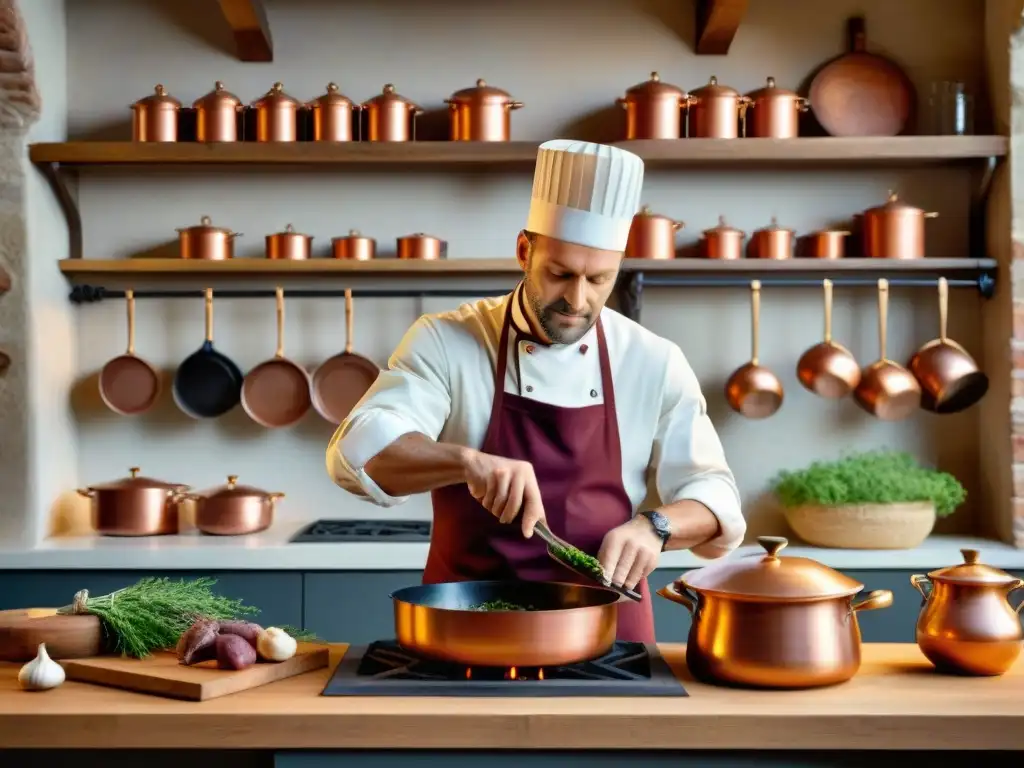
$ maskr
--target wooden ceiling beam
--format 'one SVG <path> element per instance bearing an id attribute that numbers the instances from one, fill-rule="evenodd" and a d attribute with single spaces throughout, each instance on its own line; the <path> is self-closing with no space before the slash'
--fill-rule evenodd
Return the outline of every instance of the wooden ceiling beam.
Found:
<path id="1" fill-rule="evenodd" d="M 748 0 L 696 0 L 696 37 L 695 50 L 698 55 L 726 55 L 732 43 L 748 7 Z"/>
<path id="2" fill-rule="evenodd" d="M 232 30 L 235 40 L 238 58 L 246 62 L 273 62 L 273 44 L 262 0 L 217 0 L 222 13 Z"/>

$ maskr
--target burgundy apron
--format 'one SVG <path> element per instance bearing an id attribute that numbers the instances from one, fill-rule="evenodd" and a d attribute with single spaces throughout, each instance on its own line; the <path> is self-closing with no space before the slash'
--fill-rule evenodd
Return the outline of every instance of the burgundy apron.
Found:
<path id="1" fill-rule="evenodd" d="M 604 403 L 577 408 L 558 407 L 504 392 L 513 298 L 509 299 L 505 312 L 497 355 L 494 395 L 490 420 L 481 450 L 489 454 L 530 462 L 535 469 L 549 529 L 585 552 L 596 554 L 607 531 L 632 519 L 632 504 L 622 484 L 621 451 L 610 364 L 601 319 L 596 324 Z M 436 489 L 432 492 L 433 522 L 430 547 L 423 579 L 424 584 L 492 579 L 587 582 L 571 571 L 558 565 L 546 554 L 546 546 L 537 535 L 528 540 L 523 538 L 518 518 L 513 524 L 502 524 L 473 498 L 465 483 Z M 626 599 L 618 603 L 618 640 L 655 643 L 653 612 L 646 578 L 636 588 L 644 599 L 639 603 Z"/>

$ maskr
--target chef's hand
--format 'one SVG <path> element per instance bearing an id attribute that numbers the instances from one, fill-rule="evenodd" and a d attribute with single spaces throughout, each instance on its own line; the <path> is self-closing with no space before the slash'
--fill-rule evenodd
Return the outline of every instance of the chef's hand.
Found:
<path id="1" fill-rule="evenodd" d="M 654 571 L 657 566 L 662 550 L 663 542 L 646 519 L 639 517 L 631 520 L 609 531 L 605 536 L 597 556 L 606 575 L 613 585 L 633 590 L 640 581 Z"/>
<path id="2" fill-rule="evenodd" d="M 535 525 L 545 517 L 541 496 L 533 467 L 529 462 L 510 459 L 473 450 L 465 462 L 468 488 L 472 496 L 486 509 L 503 523 L 510 523 L 520 516 L 522 532 L 525 538 L 532 537 Z"/>

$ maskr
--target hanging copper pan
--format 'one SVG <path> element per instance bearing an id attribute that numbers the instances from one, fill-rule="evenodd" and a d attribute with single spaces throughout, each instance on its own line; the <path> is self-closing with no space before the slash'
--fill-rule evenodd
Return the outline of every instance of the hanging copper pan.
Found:
<path id="1" fill-rule="evenodd" d="M 880 358 L 862 372 L 861 380 L 854 392 L 855 401 L 865 410 L 880 419 L 891 421 L 904 419 L 913 413 L 921 404 L 921 388 L 914 376 L 906 368 L 887 358 L 887 321 L 889 286 L 887 279 L 879 279 L 878 284 Z"/>
<path id="2" fill-rule="evenodd" d="M 835 399 L 847 396 L 856 388 L 860 381 L 861 375 L 860 367 L 852 354 L 848 349 L 832 340 L 832 319 L 833 285 L 831 280 L 825 278 L 823 282 L 824 292 L 824 313 L 825 317 L 824 340 L 807 350 L 798 361 L 797 370 L 798 379 L 806 389 L 824 398 Z"/>
<path id="3" fill-rule="evenodd" d="M 153 366 L 135 354 L 135 306 L 134 291 L 126 290 L 128 339 L 126 353 L 111 360 L 105 364 L 99 375 L 99 389 L 102 400 L 112 411 L 121 415 L 137 415 L 149 410 L 158 399 L 161 389 L 160 375 Z"/>
<path id="4" fill-rule="evenodd" d="M 314 373 L 312 379 L 312 401 L 315 409 L 326 420 L 336 425 L 344 421 L 352 409 L 372 386 L 380 372 L 380 368 L 370 360 L 354 353 L 353 329 L 354 321 L 354 311 L 351 288 L 345 290 L 346 313 L 346 346 L 344 352 L 334 356 L 321 364 Z"/>
<path id="5" fill-rule="evenodd" d="M 773 372 L 759 364 L 759 322 L 761 282 L 755 279 L 751 284 L 752 333 L 752 353 L 750 362 L 737 369 L 730 377 L 726 385 L 726 394 L 727 402 L 733 410 L 748 418 L 755 419 L 762 419 L 772 415 L 781 407 L 783 400 L 783 388 L 781 382 Z"/>

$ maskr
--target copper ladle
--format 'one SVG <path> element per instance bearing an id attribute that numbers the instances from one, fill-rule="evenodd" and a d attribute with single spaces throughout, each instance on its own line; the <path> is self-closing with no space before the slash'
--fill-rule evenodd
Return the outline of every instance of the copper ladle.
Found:
<path id="1" fill-rule="evenodd" d="M 823 282 L 824 294 L 824 313 L 825 319 L 824 340 L 807 350 L 798 361 L 797 370 L 798 379 L 806 389 L 824 398 L 833 399 L 845 397 L 855 390 L 861 379 L 860 367 L 853 355 L 848 349 L 832 340 L 832 320 L 833 282 L 826 278 Z"/>
<path id="2" fill-rule="evenodd" d="M 966 409 L 976 403 L 987 393 L 989 385 L 988 377 L 980 371 L 974 359 L 960 344 L 947 338 L 948 300 L 948 281 L 941 277 L 938 284 L 939 300 L 939 338 L 926 343 L 910 360 L 908 368 L 918 381 L 922 390 L 921 406 L 928 411 L 941 414 L 955 413 Z"/>
<path id="3" fill-rule="evenodd" d="M 730 377 L 726 384 L 726 398 L 729 405 L 733 410 L 748 418 L 761 419 L 771 416 L 781 407 L 784 395 L 781 383 L 773 372 L 759 364 L 759 322 L 761 282 L 755 279 L 751 284 L 752 333 L 752 354 L 750 362 L 737 369 Z"/>
<path id="4" fill-rule="evenodd" d="M 880 358 L 862 372 L 861 380 L 854 392 L 855 399 L 862 408 L 882 420 L 894 421 L 906 418 L 920 406 L 922 392 L 917 380 L 907 369 L 886 357 L 888 296 L 889 292 L 888 279 L 878 279 L 879 332 Z"/>

